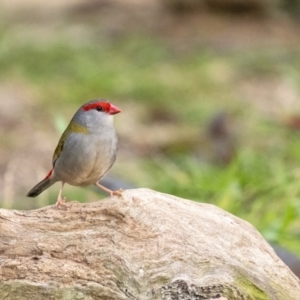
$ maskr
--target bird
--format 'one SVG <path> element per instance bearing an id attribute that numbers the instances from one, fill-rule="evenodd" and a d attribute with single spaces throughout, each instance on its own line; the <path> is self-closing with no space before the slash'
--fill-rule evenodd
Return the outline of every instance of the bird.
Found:
<path id="1" fill-rule="evenodd" d="M 37 184 L 27 193 L 26 197 L 35 197 L 51 186 L 56 182 L 60 181 L 61 185 L 55 206 L 65 206 L 66 198 L 62 198 L 62 192 L 65 183 L 74 186 L 86 186 L 94 184 L 99 188 L 111 195 L 120 195 L 122 190 L 113 191 L 100 184 L 99 180 L 104 177 L 115 162 L 118 146 L 118 138 L 113 123 L 113 116 L 121 112 L 119 108 L 108 101 L 104 99 L 96 99 L 83 104 L 74 115 L 69 124 L 63 133 L 54 152 L 52 162 L 52 168 L 45 178 Z"/>

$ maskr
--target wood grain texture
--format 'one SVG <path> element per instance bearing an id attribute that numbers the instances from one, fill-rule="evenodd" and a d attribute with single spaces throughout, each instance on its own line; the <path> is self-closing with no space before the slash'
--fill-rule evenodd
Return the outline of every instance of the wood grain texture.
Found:
<path id="1" fill-rule="evenodd" d="M 83 204 L 76 202 L 67 202 L 67 209 L 57 209 L 52 206 L 30 211 L 0 210 L 0 299 L 10 300 L 27 299 L 142 299 L 264 299 L 293 300 L 300 299 L 300 282 L 276 255 L 271 248 L 252 225 L 212 205 L 199 203 L 145 189 L 125 190 L 121 197 L 114 196 L 94 203 Z"/>

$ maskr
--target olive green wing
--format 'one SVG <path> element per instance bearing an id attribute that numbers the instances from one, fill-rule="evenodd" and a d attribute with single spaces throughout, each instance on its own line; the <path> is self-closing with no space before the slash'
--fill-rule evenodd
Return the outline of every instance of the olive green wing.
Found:
<path id="1" fill-rule="evenodd" d="M 63 150 L 64 146 L 64 144 L 69 135 L 72 133 L 88 134 L 89 133 L 88 129 L 84 126 L 77 123 L 73 121 L 72 123 L 72 120 L 66 129 L 63 133 L 54 152 L 52 161 L 53 165 L 53 167 L 56 161 L 59 157 Z"/>
<path id="2" fill-rule="evenodd" d="M 58 159 L 62 152 L 63 151 L 64 143 L 66 139 L 69 134 L 69 132 L 68 127 L 63 133 L 54 152 L 52 162 L 53 166 L 54 166 L 57 159 Z"/>

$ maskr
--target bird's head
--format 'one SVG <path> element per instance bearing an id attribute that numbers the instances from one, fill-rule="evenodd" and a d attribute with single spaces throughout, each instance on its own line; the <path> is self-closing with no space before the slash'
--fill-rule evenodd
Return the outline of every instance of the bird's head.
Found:
<path id="1" fill-rule="evenodd" d="M 112 126 L 113 120 L 113 115 L 120 113 L 121 111 L 120 109 L 108 101 L 102 99 L 93 100 L 88 102 L 81 106 L 74 116 L 73 120 L 78 123 L 85 126 L 90 129 L 94 128 L 98 128 L 100 126 Z"/>

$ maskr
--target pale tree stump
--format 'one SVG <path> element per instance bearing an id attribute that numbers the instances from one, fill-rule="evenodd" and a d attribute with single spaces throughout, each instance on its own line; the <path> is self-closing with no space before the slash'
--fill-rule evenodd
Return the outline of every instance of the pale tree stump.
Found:
<path id="1" fill-rule="evenodd" d="M 281 300 L 300 299 L 300 282 L 276 255 L 272 249 L 255 229 L 248 223 L 212 205 L 204 204 L 178 198 L 146 189 L 125 190 L 121 197 L 116 196 L 94 203 L 83 204 L 76 202 L 67 203 L 67 209 L 57 209 L 51 206 L 32 211 L 0 210 L 0 299 L 11 300 L 61 299 L 65 300 L 84 299 L 171 299 L 276 299 Z"/>

